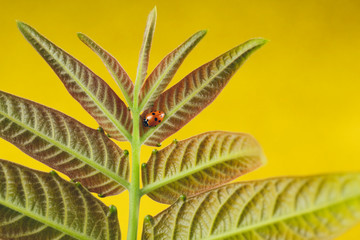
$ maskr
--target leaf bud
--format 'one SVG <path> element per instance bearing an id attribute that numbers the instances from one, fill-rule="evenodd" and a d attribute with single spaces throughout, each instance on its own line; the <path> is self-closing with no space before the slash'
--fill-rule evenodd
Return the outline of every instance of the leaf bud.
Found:
<path id="1" fill-rule="evenodd" d="M 104 133 L 104 132 L 103 128 L 99 126 L 97 129 L 100 133 Z"/>
<path id="2" fill-rule="evenodd" d="M 178 198 L 182 201 L 185 201 L 186 200 L 186 196 L 184 195 L 182 195 Z"/>

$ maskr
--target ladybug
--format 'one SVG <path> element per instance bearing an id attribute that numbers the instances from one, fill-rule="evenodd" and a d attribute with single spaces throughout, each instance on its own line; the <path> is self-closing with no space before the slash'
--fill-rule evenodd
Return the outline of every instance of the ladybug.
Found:
<path id="1" fill-rule="evenodd" d="M 158 125 L 163 119 L 165 115 L 165 113 L 161 111 L 152 111 L 146 115 L 143 120 L 143 125 L 146 127 L 154 127 Z"/>

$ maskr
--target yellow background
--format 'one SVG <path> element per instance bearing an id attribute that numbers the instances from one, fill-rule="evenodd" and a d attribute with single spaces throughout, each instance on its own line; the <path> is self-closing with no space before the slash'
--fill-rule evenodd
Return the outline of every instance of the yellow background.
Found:
<path id="1" fill-rule="evenodd" d="M 90 1 L 78 0 L 10 1 L 0 0 L 0 62 L 1 90 L 33 100 L 59 110 L 96 129 L 96 123 L 67 92 L 50 68 L 21 35 L 15 24 L 16 19 L 28 23 L 61 47 L 82 61 L 106 80 L 115 91 L 120 94 L 118 88 L 97 56 L 77 39 L 76 32 L 81 31 L 92 38 L 115 56 L 134 80 L 138 55 L 148 12 L 157 4 L 158 18 L 150 61 L 150 69 L 154 68 L 163 57 L 197 30 L 208 29 L 208 34 L 189 56 L 175 77 L 174 82 L 178 81 L 190 71 L 249 38 L 262 37 L 269 39 L 269 43 L 253 55 L 233 78 L 216 101 L 179 132 L 163 143 L 164 147 L 172 138 L 183 139 L 209 130 L 222 130 L 251 133 L 262 145 L 268 159 L 268 165 L 239 179 L 256 179 L 287 175 L 303 175 L 360 170 L 360 69 L 359 65 L 360 51 L 360 1 L 352 0 L 259 1 L 214 1 L 210 0 L 152 1 Z M 29 157 L 4 140 L 0 140 L 0 158 L 20 163 L 33 168 L 49 171 L 47 167 Z M 106 198 L 104 203 L 118 206 L 122 235 L 126 238 L 128 209 L 128 194 L 124 193 L 118 196 Z M 145 197 L 141 201 L 140 226 L 146 213 L 154 215 L 166 207 Z M 360 239 L 360 225 L 359 225 L 338 239 Z M 142 163 L 148 159 L 151 148 L 143 146 Z M 119 143 L 122 148 L 129 149 L 129 144 Z"/>

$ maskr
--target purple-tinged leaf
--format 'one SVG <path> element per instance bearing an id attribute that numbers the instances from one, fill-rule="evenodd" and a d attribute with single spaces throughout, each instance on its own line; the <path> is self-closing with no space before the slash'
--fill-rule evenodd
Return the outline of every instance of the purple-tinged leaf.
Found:
<path id="1" fill-rule="evenodd" d="M 157 11 L 155 6 L 154 9 L 150 12 L 147 20 L 147 24 L 145 29 L 143 41 L 142 46 L 140 52 L 138 65 L 137 69 L 137 73 L 135 85 L 138 91 L 140 87 L 141 87 L 146 77 L 148 68 L 150 53 L 151 46 L 156 24 L 157 12 Z M 137 97 L 139 96 L 135 96 L 133 97 Z"/>
<path id="2" fill-rule="evenodd" d="M 142 168 L 143 194 L 147 193 L 149 197 L 156 201 L 163 203 L 171 204 L 177 200 L 181 194 L 191 197 L 205 191 L 215 188 L 224 184 L 261 166 L 266 160 L 261 148 L 257 141 L 251 136 L 247 134 L 216 131 L 201 134 L 179 142 L 175 141 L 170 145 L 159 151 L 155 150 L 146 165 Z"/>
<path id="3" fill-rule="evenodd" d="M 65 174 L 75 181 L 79 182 L 91 191 L 107 196 L 118 194 L 124 190 L 123 186 L 128 187 L 129 169 L 129 164 L 128 155 L 123 151 L 103 133 L 93 129 L 89 128 L 76 120 L 60 112 L 31 101 L 0 91 L 0 137 L 8 141 L 30 156 L 51 167 Z"/>
<path id="4" fill-rule="evenodd" d="M 28 41 L 38 52 L 51 67 L 61 80 L 68 91 L 82 106 L 99 124 L 102 128 L 108 132 L 110 136 L 120 141 L 131 140 L 132 124 L 131 115 L 127 107 L 115 93 L 107 84 L 107 83 L 80 62 L 60 48 L 38 33 L 35 29 L 24 23 L 18 21 L 18 26 L 23 35 Z"/>
<path id="5" fill-rule="evenodd" d="M 252 53 L 267 42 L 263 39 L 252 39 L 232 49 L 206 64 L 193 71 L 178 83 L 160 95 L 154 103 L 153 108 L 144 111 L 142 118 L 152 110 L 156 110 L 163 111 L 166 115 L 162 122 L 156 127 L 150 128 L 142 126 L 141 132 L 142 132 L 141 142 L 150 146 L 158 146 L 162 141 L 176 132 L 184 126 L 197 115 L 215 99 L 226 85 L 229 80 Z"/>
<path id="6" fill-rule="evenodd" d="M 133 93 L 134 85 L 130 78 L 126 72 L 115 58 L 90 38 L 84 34 L 78 33 L 79 39 L 95 52 L 101 59 L 114 79 L 121 90 L 129 106 L 132 106 Z"/>
<path id="7" fill-rule="evenodd" d="M 146 80 L 142 87 L 140 91 L 139 98 L 140 105 L 139 110 L 147 109 L 151 109 L 155 101 L 158 97 L 166 88 L 179 68 L 186 57 L 190 52 L 200 41 L 205 35 L 207 31 L 199 31 L 192 36 L 186 41 L 173 51 L 164 58 L 153 71 Z"/>
<path id="8" fill-rule="evenodd" d="M 23 166 L 0 159 L 0 239 L 18 239 L 27 240 L 44 239 L 73 240 L 77 239 L 86 240 L 120 240 L 121 236 L 118 219 L 113 206 L 109 208 L 103 203 L 94 197 L 85 189 L 80 185 L 71 183 L 66 181 L 55 174 L 37 171 Z"/>

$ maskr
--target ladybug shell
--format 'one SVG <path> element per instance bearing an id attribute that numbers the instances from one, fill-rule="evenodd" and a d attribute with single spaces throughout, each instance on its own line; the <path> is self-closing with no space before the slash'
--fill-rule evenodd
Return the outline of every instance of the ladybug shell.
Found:
<path id="1" fill-rule="evenodd" d="M 153 127 L 158 125 L 163 119 L 165 115 L 165 113 L 161 111 L 153 111 L 149 113 L 148 113 L 145 117 L 143 121 L 143 125 L 146 127 Z"/>

